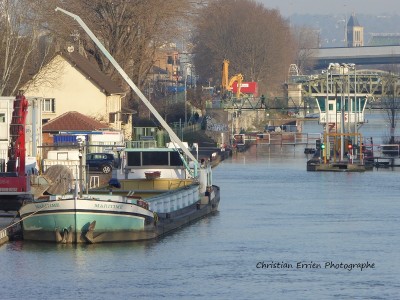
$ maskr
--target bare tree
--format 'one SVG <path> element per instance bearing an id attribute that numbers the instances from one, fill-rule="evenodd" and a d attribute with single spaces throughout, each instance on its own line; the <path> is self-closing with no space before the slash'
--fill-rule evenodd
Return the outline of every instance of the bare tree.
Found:
<path id="1" fill-rule="evenodd" d="M 5 0 L 0 2 L 0 30 L 2 31 L 0 47 L 0 95 L 14 95 L 30 70 L 30 60 L 36 47 L 39 32 L 36 22 L 30 18 L 25 8 L 23 10 L 24 0 L 19 1 Z M 27 21 L 33 21 L 31 24 Z"/>
<path id="2" fill-rule="evenodd" d="M 144 89 L 150 71 L 156 60 L 156 51 L 165 44 L 180 36 L 180 26 L 185 18 L 191 11 L 193 4 L 188 0 L 151 0 L 147 1 L 135 0 L 75 0 L 65 1 L 57 0 L 64 3 L 64 8 L 79 15 L 104 45 L 109 52 L 119 63 L 140 89 Z M 96 62 L 100 70 L 119 82 L 129 90 L 129 88 L 121 78 L 109 61 L 79 27 L 76 23 L 73 27 L 65 26 L 70 33 L 74 30 L 79 36 L 80 47 L 88 58 Z M 144 109 L 136 106 L 132 106 L 136 95 L 128 94 L 125 105 L 132 107 L 140 111 Z M 61 29 L 60 31 L 66 41 L 70 40 L 67 33 Z M 53 22 L 66 19 L 62 16 L 58 16 Z"/>
<path id="3" fill-rule="evenodd" d="M 316 55 L 313 53 L 313 49 L 319 48 L 318 42 L 319 38 L 318 32 L 314 29 L 303 26 L 298 27 L 293 27 L 292 32 L 295 39 L 295 44 L 297 55 L 296 64 L 302 74 L 307 70 L 312 68 L 314 63 L 312 57 Z"/>
<path id="4" fill-rule="evenodd" d="M 0 95 L 14 95 L 16 91 L 22 87 L 26 88 L 37 85 L 53 85 L 57 78 L 59 72 L 53 69 L 45 68 L 46 63 L 54 57 L 57 42 L 52 32 L 55 28 L 50 24 L 57 24 L 49 21 L 55 19 L 55 14 L 54 9 L 60 1 L 56 0 L 49 0 L 45 1 L 37 0 L 4 0 L 0 2 L 0 28 L 3 33 L 1 37 L 0 52 Z M 63 24 L 59 24 L 59 28 L 63 28 Z"/>
<path id="5" fill-rule="evenodd" d="M 194 38 L 196 56 L 195 59 L 196 69 L 203 78 L 212 78 L 215 85 L 220 83 L 222 61 L 227 58 L 230 62 L 230 74 L 243 73 L 245 81 L 258 81 L 261 93 L 272 93 L 281 89 L 281 84 L 286 78 L 289 65 L 293 62 L 294 54 L 293 41 L 288 23 L 282 18 L 277 10 L 266 9 L 263 5 L 251 0 L 239 0 L 231 1 L 215 0 L 209 2 L 208 7 L 200 9 L 196 24 L 196 34 Z"/>
<path id="6" fill-rule="evenodd" d="M 389 143 L 392 144 L 396 143 L 395 138 L 395 130 L 397 122 L 400 117 L 400 97 L 399 76 L 396 76 L 390 73 L 384 78 L 382 85 L 382 92 L 385 96 L 381 100 L 382 106 L 386 112 L 387 119 L 390 127 L 390 136 Z"/>
<path id="7" fill-rule="evenodd" d="M 145 83 L 146 77 L 155 61 L 155 53 L 158 48 L 174 37 L 179 36 L 179 22 L 190 10 L 190 3 L 185 0 L 174 0 L 170 1 L 154 0 L 147 1 L 133 0 L 106 1 L 102 0 L 71 0 L 69 5 L 72 11 L 82 15 L 83 19 L 110 52 L 132 77 L 133 81 L 140 87 Z M 90 39 L 81 33 L 80 38 L 83 46 L 88 55 L 94 58 L 103 72 L 112 76 L 116 73 L 108 60 L 104 57 Z M 81 29 L 76 26 L 75 29 L 82 33 Z"/>
<path id="8" fill-rule="evenodd" d="M 189 89 L 187 93 L 187 99 L 190 104 L 194 107 L 200 110 L 201 110 L 202 115 L 205 115 L 206 111 L 205 109 L 206 107 L 206 102 L 212 100 L 212 97 L 209 90 L 204 90 L 202 86 L 198 86 L 194 89 Z"/>

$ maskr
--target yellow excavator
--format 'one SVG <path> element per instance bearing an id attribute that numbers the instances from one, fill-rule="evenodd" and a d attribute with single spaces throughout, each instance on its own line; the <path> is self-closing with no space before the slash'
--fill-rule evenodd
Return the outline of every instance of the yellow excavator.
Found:
<path id="1" fill-rule="evenodd" d="M 241 91 L 240 91 L 243 80 L 243 75 L 239 73 L 235 75 L 229 79 L 229 71 L 228 73 L 229 65 L 229 60 L 224 59 L 222 69 L 222 86 L 221 84 L 222 90 L 222 94 L 224 94 L 232 91 L 234 82 L 237 82 L 237 86 L 236 97 L 239 98 L 241 94 Z"/>

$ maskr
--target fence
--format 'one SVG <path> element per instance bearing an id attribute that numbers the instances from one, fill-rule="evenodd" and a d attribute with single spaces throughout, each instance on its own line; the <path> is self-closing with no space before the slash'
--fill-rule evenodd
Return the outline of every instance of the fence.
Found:
<path id="1" fill-rule="evenodd" d="M 245 140 L 261 145 L 310 145 L 315 145 L 317 139 L 321 139 L 321 133 L 303 133 L 285 132 L 280 133 L 261 133 L 250 135 L 245 134 Z"/>
<path id="2" fill-rule="evenodd" d="M 8 239 L 7 229 L 2 229 L 4 230 L 0 230 L 0 245 L 9 240 Z"/>
<path id="3" fill-rule="evenodd" d="M 189 133 L 199 131 L 201 130 L 201 124 L 197 123 L 192 125 L 183 126 L 182 127 L 183 123 L 172 123 L 173 127 L 172 128 L 176 135 L 182 139 L 183 139 L 183 135 Z M 166 133 L 166 138 L 168 137 L 169 140 L 169 137 Z M 166 140 L 167 142 L 167 139 Z"/>
<path id="4" fill-rule="evenodd" d="M 400 155 L 400 148 L 398 144 L 387 144 L 385 145 L 379 145 L 376 150 L 381 152 L 384 155 L 391 156 L 395 156 L 399 157 Z"/>

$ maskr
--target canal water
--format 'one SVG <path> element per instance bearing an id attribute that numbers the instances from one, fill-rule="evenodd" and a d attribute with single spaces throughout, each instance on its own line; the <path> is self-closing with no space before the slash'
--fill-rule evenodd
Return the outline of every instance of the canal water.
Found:
<path id="1" fill-rule="evenodd" d="M 262 146 L 233 156 L 214 169 L 214 182 L 220 186 L 222 191 L 219 213 L 204 219 L 153 242 L 140 243 L 70 246 L 16 241 L 0 246 L 1 286 L 0 299 L 258 299 L 399 299 L 400 281 L 400 239 L 398 234 L 400 214 L 400 170 L 382 169 L 359 173 L 306 172 L 306 158 L 299 146 L 274 149 Z"/>
<path id="2" fill-rule="evenodd" d="M 399 233 L 400 207 L 400 169 L 376 169 L 362 173 L 307 172 L 304 147 L 288 146 L 273 148 L 264 145 L 250 148 L 246 153 L 238 153 L 214 168 L 214 183 L 221 187 L 221 203 L 217 214 L 203 219 L 158 240 L 146 243 L 83 245 L 59 245 L 16 241 L 0 246 L 0 299 L 253 299 L 399 299 L 400 281 L 400 240 Z"/>
<path id="3" fill-rule="evenodd" d="M 364 117 L 365 117 L 365 121 L 362 125 L 358 127 L 358 133 L 360 133 L 365 144 L 370 146 L 371 142 L 371 137 L 373 142 L 373 143 L 379 145 L 383 144 L 387 144 L 390 139 L 389 121 L 386 112 L 382 111 L 372 111 L 366 110 Z M 322 133 L 323 129 L 322 125 L 318 124 L 318 120 L 315 119 L 304 122 L 303 128 L 303 132 L 308 133 Z M 400 126 L 396 126 L 394 134 L 395 134 L 395 141 L 400 140 Z M 354 129 L 351 130 L 354 132 Z M 346 127 L 346 131 L 348 130 Z"/>

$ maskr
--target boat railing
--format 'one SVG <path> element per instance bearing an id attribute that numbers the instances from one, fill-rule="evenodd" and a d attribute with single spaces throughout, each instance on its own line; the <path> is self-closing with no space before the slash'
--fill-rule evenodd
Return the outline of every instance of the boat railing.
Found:
<path id="1" fill-rule="evenodd" d="M 255 142 L 260 145 L 315 145 L 317 139 L 321 139 L 321 133 L 305 133 L 287 132 L 271 133 L 267 132 L 265 133 L 257 133 L 256 135 Z M 245 140 L 249 140 L 246 134 L 245 136 Z"/>
<path id="2" fill-rule="evenodd" d="M 384 145 L 379 145 L 381 146 L 377 149 L 384 155 L 391 156 L 395 156 L 399 157 L 400 155 L 400 146 L 397 144 L 382 144 Z"/>
<path id="3" fill-rule="evenodd" d="M 154 211 L 158 213 L 169 213 L 176 210 L 176 209 L 180 209 L 193 204 L 199 200 L 198 188 L 197 184 L 184 187 L 177 190 L 167 192 L 162 194 L 163 195 L 158 195 L 144 199 L 149 203 L 149 209 Z"/>
<path id="4" fill-rule="evenodd" d="M 135 141 L 127 141 L 125 144 L 126 148 L 157 148 L 157 141 L 153 140 L 137 140 Z"/>

